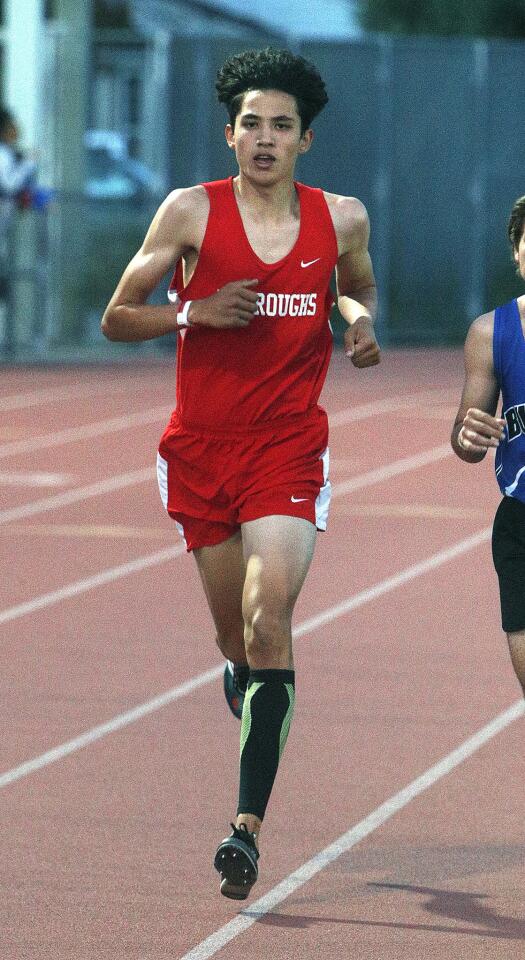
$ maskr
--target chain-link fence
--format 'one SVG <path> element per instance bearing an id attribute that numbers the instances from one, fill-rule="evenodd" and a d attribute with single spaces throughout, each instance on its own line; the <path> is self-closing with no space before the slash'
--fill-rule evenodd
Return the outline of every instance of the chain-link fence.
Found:
<path id="1" fill-rule="evenodd" d="M 506 242 L 506 222 L 513 200 L 525 192 L 521 160 L 525 146 L 520 78 L 525 60 L 525 44 L 519 42 L 372 37 L 352 43 L 308 43 L 299 51 L 317 64 L 326 80 L 331 102 L 314 124 L 315 138 L 311 151 L 298 162 L 297 179 L 335 192 L 358 196 L 368 207 L 372 228 L 371 247 L 380 293 L 379 332 L 383 345 L 457 344 L 463 340 L 469 322 L 478 314 L 520 292 Z M 105 343 L 99 331 L 100 317 L 126 263 L 137 250 L 160 197 L 95 197 L 84 194 L 58 195 L 46 213 L 31 212 L 19 215 L 13 249 L 12 299 L 7 318 L 5 308 L 0 358 L 102 358 L 162 352 L 172 341 L 128 347 Z M 225 57 L 250 45 L 246 39 L 162 39 L 155 52 L 156 69 L 144 74 L 144 103 L 148 105 L 150 139 L 157 129 L 156 155 L 170 185 L 184 186 L 233 173 L 234 159 L 224 143 L 225 112 L 215 103 L 214 78 Z M 151 123 L 151 104 L 156 104 L 155 127 Z M 155 296 L 163 301 L 163 288 Z"/>

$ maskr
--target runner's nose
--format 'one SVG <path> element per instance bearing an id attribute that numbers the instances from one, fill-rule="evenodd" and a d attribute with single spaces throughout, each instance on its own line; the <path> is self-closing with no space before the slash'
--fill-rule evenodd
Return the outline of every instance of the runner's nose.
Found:
<path id="1" fill-rule="evenodd" d="M 268 146 L 273 144 L 273 137 L 271 131 L 261 131 L 256 141 L 258 146 Z"/>

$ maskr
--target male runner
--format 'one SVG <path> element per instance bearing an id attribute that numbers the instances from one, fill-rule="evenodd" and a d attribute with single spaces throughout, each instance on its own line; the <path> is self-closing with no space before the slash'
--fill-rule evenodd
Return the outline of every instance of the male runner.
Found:
<path id="1" fill-rule="evenodd" d="M 465 379 L 460 406 L 452 432 L 451 442 L 455 453 L 464 461 L 473 463 L 481 461 L 489 448 L 496 448 L 495 468 L 497 480 L 503 496 L 494 520 L 492 543 L 493 560 L 499 579 L 502 625 L 507 634 L 512 664 L 525 694 L 525 369 L 525 296 L 521 296 L 474 320 L 468 333 L 465 345 Z M 525 195 L 514 203 L 508 226 L 508 234 L 519 275 L 525 280 Z M 502 418 L 495 417 L 500 393 L 502 398 Z"/>
<path id="2" fill-rule="evenodd" d="M 102 328 L 109 340 L 144 340 L 178 330 L 177 405 L 160 443 L 158 461 L 159 485 L 164 504 L 193 551 L 216 628 L 218 646 L 234 668 L 225 672 L 225 691 L 234 712 L 242 707 L 239 804 L 232 835 L 221 843 L 214 858 L 224 896 L 244 900 L 257 877 L 257 839 L 292 718 L 295 694 L 291 633 L 292 612 L 312 559 L 316 529 L 325 529 L 329 501 L 327 417 L 318 403 L 331 352 L 329 312 L 334 300 L 328 284 L 335 269 L 339 310 L 347 322 L 344 348 L 357 368 L 378 363 L 379 349 L 373 330 L 377 292 L 368 249 L 369 224 L 365 209 L 357 199 L 328 194 L 293 181 L 296 159 L 310 148 L 313 136 L 310 123 L 328 101 L 323 81 L 313 65 L 285 50 L 247 51 L 226 61 L 216 83 L 219 100 L 228 108 L 227 145 L 235 152 L 239 170 L 235 177 L 172 192 L 160 207 L 141 247 L 125 271 L 103 317 Z M 169 306 L 147 306 L 147 296 L 175 264 Z"/>

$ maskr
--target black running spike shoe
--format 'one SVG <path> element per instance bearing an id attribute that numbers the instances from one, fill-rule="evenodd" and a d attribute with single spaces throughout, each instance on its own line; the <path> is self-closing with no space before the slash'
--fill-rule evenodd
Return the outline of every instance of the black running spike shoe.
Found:
<path id="1" fill-rule="evenodd" d="M 220 873 L 221 879 L 220 891 L 222 895 L 231 899 L 240 900 L 246 899 L 258 876 L 258 869 L 257 862 L 259 855 L 255 840 L 255 834 L 249 833 L 245 824 L 241 824 L 239 829 L 232 824 L 233 833 L 222 841 L 217 850 L 214 861 L 214 867 Z"/>
<path id="2" fill-rule="evenodd" d="M 246 692 L 249 675 L 249 666 L 241 664 L 235 664 L 231 661 L 227 660 L 224 672 L 224 693 L 229 707 L 231 711 L 237 719 L 241 719 L 245 694 Z"/>

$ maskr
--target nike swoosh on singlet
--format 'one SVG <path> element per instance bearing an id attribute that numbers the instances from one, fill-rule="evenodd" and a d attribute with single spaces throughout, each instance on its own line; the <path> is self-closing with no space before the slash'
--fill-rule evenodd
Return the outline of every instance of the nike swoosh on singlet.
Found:
<path id="1" fill-rule="evenodd" d="M 290 498 L 292 503 L 306 502 L 309 499 L 307 498 L 296 498 L 293 496 Z"/>
<path id="2" fill-rule="evenodd" d="M 302 260 L 301 261 L 301 268 L 305 268 L 312 265 L 320 260 L 322 258 L 316 258 L 316 259 L 306 262 Z"/>

